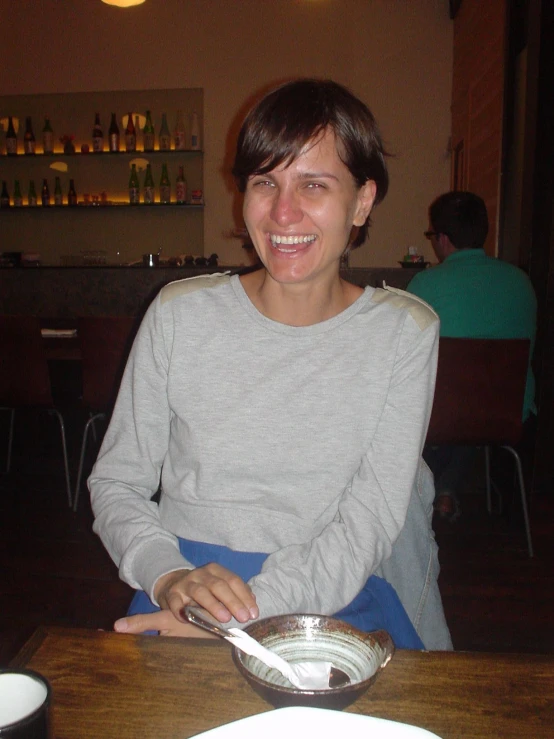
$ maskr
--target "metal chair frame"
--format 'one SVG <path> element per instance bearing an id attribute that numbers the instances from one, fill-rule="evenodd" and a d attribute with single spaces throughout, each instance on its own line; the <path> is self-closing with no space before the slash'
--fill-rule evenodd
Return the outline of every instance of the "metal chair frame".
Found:
<path id="1" fill-rule="evenodd" d="M 10 411 L 8 443 L 5 472 L 9 473 L 11 468 L 16 408 L 28 407 L 46 411 L 57 418 L 60 428 L 68 505 L 72 506 L 71 484 L 67 448 L 65 425 L 63 417 L 53 402 L 47 359 L 42 340 L 39 319 L 33 316 L 0 316 L 0 344 L 4 353 L 0 375 L 2 379 L 2 397 L 0 409 Z"/>
<path id="2" fill-rule="evenodd" d="M 103 316 L 101 317 L 83 317 L 78 319 L 78 334 L 81 346 L 83 378 L 83 404 L 89 411 L 89 417 L 84 427 L 76 483 L 73 498 L 73 511 L 77 511 L 79 501 L 86 450 L 90 430 L 96 440 L 96 432 L 95 421 L 108 417 L 118 389 L 121 376 L 134 333 L 136 319 L 131 316 Z"/>

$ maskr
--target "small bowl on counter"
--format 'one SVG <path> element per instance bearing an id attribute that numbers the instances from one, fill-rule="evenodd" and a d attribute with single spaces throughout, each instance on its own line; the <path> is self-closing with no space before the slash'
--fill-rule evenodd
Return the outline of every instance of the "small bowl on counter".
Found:
<path id="1" fill-rule="evenodd" d="M 391 636 L 385 631 L 363 632 L 340 620 L 327 616 L 308 614 L 292 614 L 262 619 L 245 627 L 245 631 L 265 647 L 273 651 L 291 663 L 304 661 L 319 660 L 332 663 L 330 687 L 324 690 L 305 690 L 296 688 L 276 670 L 267 666 L 258 659 L 233 648 L 233 659 L 239 672 L 259 695 L 275 707 L 296 706 L 308 706 L 341 710 L 351 704 L 367 691 L 392 658 L 395 648 Z M 338 678 L 334 682 L 333 673 Z"/>

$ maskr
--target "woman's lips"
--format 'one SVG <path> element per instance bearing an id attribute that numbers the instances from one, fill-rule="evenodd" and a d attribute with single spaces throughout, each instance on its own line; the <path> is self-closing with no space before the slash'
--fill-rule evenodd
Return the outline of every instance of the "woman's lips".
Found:
<path id="1" fill-rule="evenodd" d="M 269 234 L 269 240 L 272 247 L 276 250 L 282 253 L 294 253 L 304 250 L 315 241 L 317 237 L 315 234 L 301 235 L 287 235 Z"/>

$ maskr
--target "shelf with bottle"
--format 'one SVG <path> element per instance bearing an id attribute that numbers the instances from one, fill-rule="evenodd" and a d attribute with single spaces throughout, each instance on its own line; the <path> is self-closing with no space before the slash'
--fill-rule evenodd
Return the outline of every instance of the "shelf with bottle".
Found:
<path id="1" fill-rule="evenodd" d="M 77 150 L 70 154 L 63 151 L 56 151 L 47 153 L 37 150 L 32 156 L 38 158 L 59 158 L 64 159 L 76 157 L 80 159 L 85 158 L 108 161 L 117 158 L 132 157 L 145 154 L 158 156 L 161 155 L 183 155 L 189 157 L 200 157 L 204 155 L 204 150 L 183 149 L 179 150 L 173 148 L 167 150 L 157 149 L 146 151 L 139 149 L 131 151 L 120 150 L 116 152 L 109 152 L 106 150 L 102 152 L 94 152 L 90 150 L 84 151 Z M 0 160 L 29 160 L 29 155 L 19 152 L 15 155 L 6 155 L 6 153 L 0 154 Z"/>
<path id="2" fill-rule="evenodd" d="M 79 199 L 75 187 L 74 180 L 71 179 L 66 197 L 62 191 L 60 177 L 55 177 L 54 194 L 52 198 L 50 184 L 47 178 L 43 179 L 39 199 L 34 180 L 30 180 L 26 195 L 23 197 L 20 181 L 15 179 L 13 193 L 9 190 L 7 180 L 2 180 L 0 203 L 0 212 L 11 212 L 26 211 L 43 212 L 61 208 L 74 210 L 135 208 L 139 210 L 162 207 L 177 208 L 192 210 L 203 210 L 205 206 L 202 190 L 192 190 L 189 197 L 181 166 L 174 193 L 166 171 L 163 173 L 159 188 L 155 188 L 151 173 L 147 172 L 143 189 L 139 184 L 136 170 L 133 166 L 129 187 L 128 198 L 120 192 L 110 195 L 105 190 L 98 193 L 84 193 Z"/>
<path id="3" fill-rule="evenodd" d="M 13 115 L 1 120 L 0 141 L 0 155 L 12 158 L 22 156 L 69 156 L 107 153 L 111 154 L 160 153 L 169 153 L 173 152 L 202 154 L 199 118 L 195 110 L 191 116 L 190 133 L 187 134 L 182 111 L 177 110 L 177 119 L 174 131 L 170 133 L 166 112 L 161 114 L 161 125 L 157 135 L 153 124 L 151 111 L 147 110 L 145 115 L 130 112 L 122 117 L 123 136 L 115 113 L 111 113 L 111 118 L 106 138 L 100 119 L 100 114 L 96 112 L 90 140 L 82 130 L 79 135 L 71 134 L 63 134 L 56 143 L 50 118 L 46 115 L 42 135 L 42 143 L 37 144 L 33 129 L 31 116 L 25 116 L 25 130 L 22 140 L 18 139 L 19 119 Z M 4 125 L 7 120 L 7 129 L 4 136 Z"/>
<path id="4" fill-rule="evenodd" d="M 57 205 L 111 206 L 116 205 L 163 205 L 194 206 L 195 211 L 204 207 L 203 186 L 203 170 L 201 160 L 184 157 L 177 159 L 169 157 L 156 161 L 148 155 L 134 154 L 116 161 L 112 160 L 106 167 L 101 157 L 85 163 L 83 158 L 73 161 L 41 160 L 34 158 L 21 165 L 12 157 L 8 163 L 0 164 L 0 174 L 2 178 L 4 194 L 0 207 L 36 207 L 37 199 L 34 194 L 36 183 L 58 191 Z M 74 192 L 77 184 L 79 196 Z M 20 197 L 23 190 L 27 198 Z M 74 195 L 70 197 L 72 187 Z M 191 186 L 189 190 L 187 179 Z"/>

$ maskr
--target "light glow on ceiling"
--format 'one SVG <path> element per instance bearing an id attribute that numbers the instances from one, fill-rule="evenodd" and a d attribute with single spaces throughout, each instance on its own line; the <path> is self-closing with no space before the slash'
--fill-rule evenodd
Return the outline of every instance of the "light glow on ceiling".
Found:
<path id="1" fill-rule="evenodd" d="M 146 0 L 101 0 L 106 4 L 124 8 L 142 4 Z"/>

